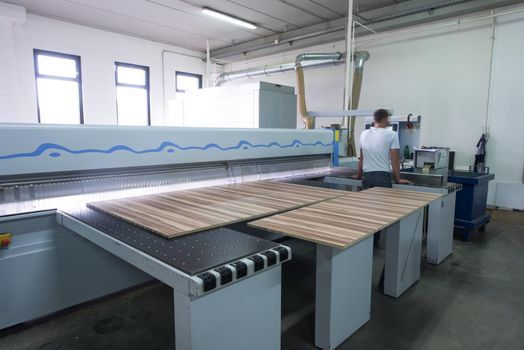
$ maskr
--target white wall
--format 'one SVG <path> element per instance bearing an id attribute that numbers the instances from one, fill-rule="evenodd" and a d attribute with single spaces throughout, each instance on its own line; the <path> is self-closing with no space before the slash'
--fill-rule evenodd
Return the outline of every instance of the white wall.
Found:
<path id="1" fill-rule="evenodd" d="M 524 156 L 524 97 L 522 60 L 524 47 L 524 12 L 508 17 L 499 17 L 496 22 L 493 75 L 493 91 L 489 113 L 487 112 L 488 94 L 490 82 L 490 60 L 492 52 L 492 20 L 488 20 L 407 34 L 386 36 L 372 41 L 360 38 L 356 50 L 368 50 L 372 56 L 365 66 L 364 78 L 359 108 L 367 109 L 383 107 L 394 109 L 396 114 L 412 113 L 422 115 L 421 143 L 430 146 L 448 146 L 456 151 L 455 166 L 464 167 L 473 164 L 477 141 L 486 127 L 492 133 L 488 143 L 487 164 L 496 175 L 496 182 L 522 183 Z M 306 70 L 306 95 L 309 110 L 335 110 L 342 108 L 344 79 L 344 68 L 340 66 Z M 225 71 L 291 62 L 296 54 L 302 52 L 333 52 L 345 50 L 345 42 L 329 44 L 245 62 L 238 62 L 226 67 Z M 265 78 L 261 80 L 295 86 L 295 77 L 293 71 Z M 495 205 L 495 181 L 490 191 L 490 203 Z M 324 120 L 316 124 L 327 125 L 340 120 Z M 357 135 L 362 130 L 363 122 L 357 123 Z M 433 23 L 416 29 L 426 29 L 437 24 Z M 297 126 L 302 125 L 297 116 Z"/>
<path id="2" fill-rule="evenodd" d="M 421 142 L 426 145 L 443 146 L 451 146 L 457 153 L 456 161 L 458 165 L 468 165 L 473 162 L 475 145 L 483 130 L 484 125 L 489 76 L 489 61 L 491 46 L 490 38 L 491 32 L 489 25 L 485 24 L 471 26 L 467 29 L 396 38 L 372 41 L 356 48 L 370 51 L 371 57 L 366 64 L 359 108 L 368 109 L 383 107 L 394 109 L 396 115 L 410 113 L 422 115 Z M 344 66 L 307 69 L 305 75 L 308 110 L 333 110 L 342 108 L 344 85 Z M 226 69 L 242 69 L 252 66 L 278 63 L 283 57 L 273 56 L 265 60 L 237 63 Z M 268 77 L 262 80 L 295 86 L 294 71 Z M 302 50 L 299 52 L 330 52 L 343 51 L 346 43 L 338 42 L 331 45 L 326 45 Z M 327 125 L 341 120 L 329 118 L 316 121 L 318 126 Z M 287 55 L 287 61 L 292 61 L 295 53 Z M 297 117 L 298 127 L 302 124 Z M 363 123 L 358 123 L 361 129 Z"/>
<path id="3" fill-rule="evenodd" d="M 490 52 L 491 48 L 490 27 L 485 25 L 478 25 L 472 28 L 403 40 L 373 43 L 366 48 L 370 51 L 372 58 L 367 66 L 364 80 L 365 88 L 362 94 L 361 107 L 373 107 L 377 102 L 400 113 L 411 112 L 422 116 L 421 143 L 428 146 L 451 146 L 456 152 L 455 163 L 464 166 L 473 164 L 475 146 L 483 131 L 486 112 L 486 101 L 488 93 Z"/>
<path id="4" fill-rule="evenodd" d="M 498 205 L 524 210 L 524 152 L 524 15 L 520 14 L 500 18 L 496 27 L 493 63 L 493 72 L 490 105 L 490 113 L 488 123 L 490 137 L 487 146 L 487 152 L 488 164 L 496 175 L 496 181 L 490 183 L 490 196 L 489 201 Z"/>
<path id="5" fill-rule="evenodd" d="M 151 125 L 165 125 L 168 111 L 164 115 L 164 103 L 168 110 L 169 100 L 175 98 L 174 76 L 177 70 L 200 74 L 205 78 L 206 66 L 202 59 L 188 56 L 203 56 L 201 53 L 150 41 L 32 15 L 28 15 L 26 21 L 21 24 L 13 24 L 5 20 L 0 20 L 0 60 L 9 63 L 3 67 L 9 75 L 0 74 L 0 122 L 18 122 L 37 123 L 37 108 L 33 56 L 34 48 L 73 54 L 81 56 L 81 62 L 84 104 L 84 119 L 86 124 L 116 124 L 116 96 L 114 76 L 114 62 L 117 61 L 141 65 L 150 66 Z M 165 99 L 163 84 L 165 78 Z M 168 51 L 174 51 L 182 54 L 176 54 Z"/>
<path id="6" fill-rule="evenodd" d="M 15 54 L 15 44 L 12 30 L 13 26 L 26 21 L 26 13 L 24 8 L 0 2 L 0 121 L 2 114 L 9 115 L 18 115 L 19 93 L 19 89 L 17 81 L 17 58 Z"/>

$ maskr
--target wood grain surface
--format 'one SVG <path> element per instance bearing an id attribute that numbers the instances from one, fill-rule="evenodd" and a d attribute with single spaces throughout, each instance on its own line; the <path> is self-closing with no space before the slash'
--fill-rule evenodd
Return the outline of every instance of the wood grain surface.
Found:
<path id="1" fill-rule="evenodd" d="M 391 201 L 397 203 L 403 203 L 407 204 L 424 206 L 433 201 L 441 197 L 442 195 L 434 193 L 421 192 L 415 191 L 388 188 L 375 187 L 359 192 L 364 193 L 370 198 L 381 199 L 385 201 Z"/>
<path id="2" fill-rule="evenodd" d="M 345 196 L 325 201 L 306 207 L 290 211 L 251 222 L 247 225 L 254 227 L 314 242 L 320 244 L 344 249 L 398 221 L 440 197 L 438 194 L 424 193 L 393 189 L 378 189 L 374 188 L 359 192 L 350 192 Z"/>
<path id="3" fill-rule="evenodd" d="M 97 202 L 87 203 L 88 207 L 109 214 L 166 237 L 171 238 L 195 232 L 219 227 L 238 222 L 257 218 L 315 203 L 347 194 L 347 192 L 278 182 L 261 181 L 234 185 L 216 186 L 173 192 Z"/>

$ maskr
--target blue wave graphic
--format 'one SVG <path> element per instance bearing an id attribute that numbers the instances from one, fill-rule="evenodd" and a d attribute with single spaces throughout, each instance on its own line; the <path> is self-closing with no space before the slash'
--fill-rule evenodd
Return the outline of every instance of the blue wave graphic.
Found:
<path id="1" fill-rule="evenodd" d="M 0 160 L 14 159 L 19 158 L 31 158 L 38 157 L 48 151 L 53 151 L 48 156 L 55 157 L 59 157 L 63 154 L 61 152 L 75 155 L 78 154 L 95 153 L 102 154 L 111 154 L 118 151 L 123 151 L 138 154 L 157 153 L 164 152 L 173 153 L 177 150 L 181 151 L 217 149 L 221 151 L 226 151 L 242 149 L 246 150 L 250 148 L 265 148 L 278 147 L 282 149 L 296 147 L 333 146 L 333 143 L 325 143 L 318 141 L 311 143 L 303 143 L 302 141 L 295 139 L 291 143 L 282 145 L 278 142 L 274 141 L 268 144 L 253 144 L 245 140 L 241 140 L 237 145 L 223 147 L 215 143 L 210 143 L 204 146 L 188 146 L 184 147 L 168 141 L 163 142 L 156 148 L 141 150 L 137 150 L 125 145 L 116 145 L 107 149 L 84 149 L 74 150 L 58 144 L 52 143 L 46 143 L 42 144 L 33 151 L 25 153 L 19 153 L 4 155 L 0 155 Z"/>

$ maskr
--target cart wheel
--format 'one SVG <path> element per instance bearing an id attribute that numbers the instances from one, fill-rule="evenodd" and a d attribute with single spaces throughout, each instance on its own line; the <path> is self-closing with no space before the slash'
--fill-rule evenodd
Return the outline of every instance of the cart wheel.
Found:
<path id="1" fill-rule="evenodd" d="M 462 237 L 463 241 L 468 242 L 469 242 L 470 235 L 470 231 L 469 229 L 465 229 L 463 232 Z"/>
<path id="2" fill-rule="evenodd" d="M 486 225 L 484 225 L 479 228 L 479 232 L 485 232 L 486 228 Z"/>

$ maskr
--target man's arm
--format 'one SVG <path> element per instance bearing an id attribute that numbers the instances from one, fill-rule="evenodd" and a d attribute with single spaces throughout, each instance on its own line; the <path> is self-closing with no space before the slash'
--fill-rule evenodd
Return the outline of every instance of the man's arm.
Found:
<path id="1" fill-rule="evenodd" d="M 391 149 L 390 152 L 391 161 L 393 176 L 395 183 L 402 184 L 409 184 L 412 182 L 400 178 L 400 150 L 398 149 Z"/>
<path id="2" fill-rule="evenodd" d="M 358 172 L 356 176 L 354 176 L 354 178 L 359 179 L 361 179 L 363 174 L 363 153 L 361 148 L 360 150 L 360 156 L 358 164 Z"/>
<path id="3" fill-rule="evenodd" d="M 359 179 L 361 179 L 363 174 L 363 152 L 361 148 L 360 150 L 360 156 L 358 166 L 358 175 L 357 175 Z"/>

